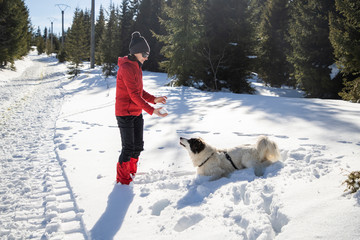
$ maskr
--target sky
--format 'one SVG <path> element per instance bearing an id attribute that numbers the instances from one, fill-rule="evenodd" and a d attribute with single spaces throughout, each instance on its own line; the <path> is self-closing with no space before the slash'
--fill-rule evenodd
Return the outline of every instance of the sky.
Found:
<path id="1" fill-rule="evenodd" d="M 32 24 L 35 30 L 39 27 L 43 33 L 45 26 L 50 30 L 51 25 L 51 21 L 53 21 L 53 30 L 55 34 L 61 35 L 62 23 L 62 16 L 61 11 L 57 5 L 58 4 L 62 4 L 70 6 L 65 9 L 64 16 L 64 28 L 65 32 L 70 26 L 73 18 L 73 14 L 76 8 L 85 9 L 91 9 L 91 0 L 33 0 L 25 0 L 25 5 L 28 7 Z M 97 17 L 101 4 L 106 10 L 111 2 L 116 5 L 120 5 L 123 0 L 95 0 L 95 5 L 96 17 Z M 65 5 L 61 7 L 66 7 Z"/>

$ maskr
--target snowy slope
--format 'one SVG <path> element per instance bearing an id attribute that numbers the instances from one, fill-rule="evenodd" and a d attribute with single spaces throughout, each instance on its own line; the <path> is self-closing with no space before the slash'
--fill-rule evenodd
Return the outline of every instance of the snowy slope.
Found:
<path id="1" fill-rule="evenodd" d="M 360 239 L 360 194 L 350 195 L 344 194 L 345 186 L 341 184 L 346 178 L 347 171 L 360 170 L 360 105 L 342 101 L 299 98 L 302 94 L 292 89 L 271 89 L 254 82 L 259 95 L 248 95 L 219 92 L 203 92 L 187 87 L 166 87 L 167 79 L 165 74 L 144 72 L 144 88 L 153 95 L 168 95 L 167 109 L 170 114 L 164 119 L 144 113 L 145 125 L 145 149 L 140 158 L 139 173 L 131 186 L 115 185 L 115 168 L 121 145 L 119 132 L 114 114 L 115 78 L 103 79 L 100 68 L 90 69 L 86 64 L 81 75 L 71 82 L 65 75 L 66 67 L 45 56 L 37 56 L 33 54 L 22 60 L 26 66 L 22 71 L 22 78 L 6 70 L 0 70 L 1 98 L 1 164 L 0 239 L 26 238 L 45 239 L 123 239 L 140 237 L 147 239 Z M 283 160 L 270 166 L 262 177 L 256 177 L 253 169 L 238 170 L 228 178 L 211 181 L 207 178 L 197 176 L 187 153 L 179 144 L 179 137 L 201 137 L 211 144 L 220 148 L 255 142 L 259 135 L 266 135 L 279 144 Z M 23 101 L 19 92 L 28 92 L 30 97 Z M 40 68 L 46 69 L 41 78 Z"/>

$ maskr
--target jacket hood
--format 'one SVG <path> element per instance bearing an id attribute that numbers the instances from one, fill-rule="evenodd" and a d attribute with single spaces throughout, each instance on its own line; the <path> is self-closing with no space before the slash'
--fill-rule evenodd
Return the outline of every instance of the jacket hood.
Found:
<path id="1" fill-rule="evenodd" d="M 127 56 L 123 57 L 119 57 L 118 60 L 118 65 L 119 67 L 123 64 L 127 62 L 131 62 L 133 61 L 129 60 Z"/>
<path id="2" fill-rule="evenodd" d="M 124 56 L 126 57 L 119 57 L 118 60 L 118 64 L 119 68 L 122 64 L 126 63 L 130 63 L 141 68 L 141 63 L 137 61 L 130 60 L 128 56 Z"/>

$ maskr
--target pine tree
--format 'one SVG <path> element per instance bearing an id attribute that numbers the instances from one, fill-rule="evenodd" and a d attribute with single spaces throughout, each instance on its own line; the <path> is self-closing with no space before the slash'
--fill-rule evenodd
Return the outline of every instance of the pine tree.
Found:
<path id="1" fill-rule="evenodd" d="M 59 39 L 60 43 L 58 52 L 56 58 L 57 56 L 57 58 L 60 64 L 61 63 L 62 63 L 66 61 L 68 56 L 67 55 L 66 49 L 66 45 L 63 45 L 62 42 L 62 36 L 59 36 Z M 65 43 L 63 44 L 66 44 L 67 36 L 70 31 L 70 28 L 68 28 L 68 30 L 64 32 L 64 41 Z"/>
<path id="2" fill-rule="evenodd" d="M 39 56 L 41 54 L 44 53 L 45 48 L 45 44 L 42 36 L 40 27 L 39 26 L 35 35 L 35 43 L 37 50 Z"/>
<path id="3" fill-rule="evenodd" d="M 29 17 L 29 12 L 23 0 L 2 0 L 0 3 L 0 66 L 5 66 L 9 61 L 14 69 L 14 60 L 18 59 L 27 54 L 30 49 L 31 33 L 31 29 Z"/>
<path id="4" fill-rule="evenodd" d="M 159 17 L 161 16 L 164 2 L 164 0 L 142 0 L 139 6 L 139 9 L 137 13 L 135 23 L 134 30 L 139 31 L 143 37 L 144 36 L 148 43 L 151 49 L 150 57 L 145 63 L 143 67 L 144 70 L 155 71 L 159 71 L 159 65 L 158 63 L 165 59 L 163 57 L 160 53 L 160 51 L 163 45 L 160 41 L 158 41 L 152 33 L 160 34 L 164 33 L 161 26 L 159 22 Z"/>
<path id="5" fill-rule="evenodd" d="M 202 49 L 202 59 L 205 67 L 203 71 L 204 76 L 202 78 L 207 86 L 212 89 L 218 90 L 224 87 L 228 87 L 234 92 L 240 93 L 245 92 L 249 93 L 253 91 L 246 80 L 250 66 L 248 57 L 252 47 L 250 43 L 251 26 L 248 20 L 248 1 L 234 1 L 208 0 L 204 19 L 205 31 L 204 35 L 201 39 Z"/>
<path id="6" fill-rule="evenodd" d="M 82 62 L 82 61 L 86 60 L 89 54 L 88 50 L 89 38 L 86 38 L 86 32 L 85 25 L 86 27 L 83 11 L 77 8 L 74 13 L 73 21 L 70 29 L 67 34 L 67 37 L 65 43 L 65 48 L 67 55 L 67 59 L 70 60 L 73 66 L 71 68 L 70 74 L 74 74 L 76 77 L 80 71 L 79 68 Z"/>
<path id="7" fill-rule="evenodd" d="M 51 44 L 51 36 L 50 27 L 48 32 L 47 28 L 45 28 L 47 33 L 46 35 L 45 50 L 46 54 L 49 55 L 52 53 Z"/>
<path id="8" fill-rule="evenodd" d="M 256 72 L 258 71 L 258 67 L 256 65 L 256 49 L 255 49 L 257 45 L 254 43 L 256 43 L 258 39 L 258 35 L 260 31 L 259 29 L 262 18 L 263 13 L 265 10 L 265 8 L 267 0 L 251 0 L 248 7 L 249 16 L 249 20 L 251 28 L 251 42 L 253 47 L 251 55 L 252 57 L 250 61 L 251 63 L 252 72 Z"/>
<path id="9" fill-rule="evenodd" d="M 102 59 L 101 57 L 102 53 L 100 45 L 101 44 L 103 35 L 105 31 L 105 20 L 104 11 L 102 7 L 103 6 L 100 6 L 99 15 L 95 27 L 95 64 L 98 65 L 102 65 Z"/>
<path id="10" fill-rule="evenodd" d="M 44 50 L 43 52 L 47 53 L 47 49 L 49 41 L 48 41 L 49 39 L 48 38 L 49 36 L 47 27 L 45 27 L 44 30 L 43 41 L 44 39 Z"/>
<path id="11" fill-rule="evenodd" d="M 265 10 L 266 2 L 269 0 L 251 0 L 249 4 L 249 8 L 250 20 L 250 24 L 251 24 L 253 29 L 255 29 L 260 25 L 262 17 L 262 15 Z"/>
<path id="12" fill-rule="evenodd" d="M 289 75 L 289 68 L 285 53 L 289 50 L 289 45 L 286 39 L 286 35 L 288 28 L 289 15 L 288 12 L 288 0 L 271 0 L 266 3 L 261 16 L 261 21 L 258 29 L 257 44 L 256 49 L 258 72 L 260 78 L 266 83 L 276 87 L 281 87 L 282 84 L 288 83 Z"/>
<path id="13" fill-rule="evenodd" d="M 36 44 L 38 55 L 40 55 L 44 53 L 46 49 L 46 45 L 44 40 L 43 37 L 41 37 L 41 36 L 37 38 L 37 46 Z"/>
<path id="14" fill-rule="evenodd" d="M 124 50 L 124 44 L 126 47 L 125 39 L 129 38 L 127 34 L 122 32 L 123 28 L 122 22 L 123 16 L 121 8 L 118 5 L 115 10 L 116 25 L 113 28 L 114 34 L 113 49 L 115 55 L 114 60 L 114 64 L 117 64 L 118 61 L 117 60 L 119 56 L 123 56 L 127 54 L 128 53 L 128 49 L 125 53 Z"/>
<path id="15" fill-rule="evenodd" d="M 60 38 L 60 37 L 55 34 L 53 36 L 53 51 L 54 53 L 58 53 L 60 50 L 61 45 Z"/>
<path id="16" fill-rule="evenodd" d="M 114 75 L 114 70 L 116 66 L 118 54 L 114 49 L 115 45 L 115 33 L 114 29 L 116 29 L 118 25 L 118 23 L 114 5 L 111 5 L 109 9 L 110 15 L 103 35 L 102 40 L 100 44 L 102 53 L 102 59 L 103 65 L 102 69 L 103 73 L 107 76 L 112 75 Z"/>
<path id="17" fill-rule="evenodd" d="M 204 35 L 201 41 L 201 50 L 202 57 L 201 59 L 204 63 L 203 77 L 200 72 L 198 77 L 203 79 L 205 84 L 208 88 L 216 90 L 221 89 L 219 78 L 222 80 L 225 80 L 221 73 L 223 68 L 228 68 L 224 66 L 224 62 L 226 57 L 226 48 L 231 48 L 229 43 L 233 42 L 230 39 L 230 26 L 227 21 L 229 18 L 228 6 L 228 2 L 224 2 L 221 0 L 208 0 L 206 4 L 204 15 L 204 27 L 205 25 Z"/>
<path id="18" fill-rule="evenodd" d="M 293 0 L 291 3 L 291 14 L 292 18 L 290 22 L 289 32 L 290 42 L 292 50 L 288 57 L 294 69 L 294 76 L 297 82 L 309 97 L 332 98 L 337 97 L 339 83 L 330 79 L 330 75 L 331 71 L 330 67 L 333 63 L 334 56 L 332 47 L 329 38 L 329 13 L 334 11 L 335 6 L 333 1 L 323 0 L 304 1 L 302 0 Z"/>
<path id="19" fill-rule="evenodd" d="M 157 36 L 159 40 L 163 42 L 164 46 L 160 52 L 165 56 L 167 60 L 162 62 L 161 66 L 165 68 L 169 77 L 176 77 L 178 85 L 192 85 L 194 73 L 203 67 L 199 66 L 201 55 L 199 48 L 200 39 L 203 31 L 201 11 L 203 8 L 203 1 L 189 0 L 180 0 L 178 1 L 171 1 L 166 3 L 170 5 L 165 5 L 164 10 L 168 19 L 162 19 L 161 22 L 167 31 L 167 35 Z"/>
<path id="20" fill-rule="evenodd" d="M 84 54 L 86 54 L 86 56 L 84 60 L 90 61 L 90 48 L 91 30 L 91 14 L 90 10 L 85 9 L 85 11 L 81 11 L 82 16 L 81 17 L 83 20 L 83 27 L 85 31 L 85 40 L 86 38 L 85 45 Z"/>
<path id="21" fill-rule="evenodd" d="M 253 45 L 251 42 L 251 26 L 248 21 L 249 16 L 248 7 L 248 2 L 243 0 L 241 1 L 233 0 L 228 2 L 232 3 L 231 4 L 230 21 L 229 23 L 231 27 L 230 42 L 229 41 L 230 46 L 227 50 L 226 57 L 227 55 L 227 61 L 225 62 L 228 66 L 228 80 L 227 80 L 230 85 L 230 90 L 236 93 L 253 93 L 254 91 L 246 80 L 246 78 L 249 74 L 249 65 L 250 63 L 249 58 Z"/>
<path id="22" fill-rule="evenodd" d="M 36 44 L 38 55 L 43 54 L 45 51 L 45 42 L 43 36 L 41 35 L 41 31 L 39 26 L 36 34 L 36 40 L 35 38 Z"/>
<path id="23" fill-rule="evenodd" d="M 50 55 L 53 53 L 57 53 L 59 49 L 59 42 L 57 36 L 55 34 L 49 33 L 48 36 L 48 40 L 46 44 L 46 52 L 49 56 Z"/>
<path id="24" fill-rule="evenodd" d="M 118 51 L 118 56 L 125 56 L 129 54 L 129 46 L 131 39 L 131 35 L 133 31 L 134 33 L 134 20 L 137 9 L 138 1 L 123 0 L 121 6 L 121 11 L 119 15 L 118 14 L 119 21 L 119 25 L 118 29 L 119 36 L 117 40 L 121 40 L 118 44 L 120 48 L 119 53 Z"/>
<path id="25" fill-rule="evenodd" d="M 337 12 L 332 13 L 330 17 L 330 39 L 333 47 L 337 65 L 341 69 L 341 73 L 345 80 L 345 87 L 339 95 L 344 99 L 355 102 L 360 102 L 360 2 L 356 0 L 335 0 Z"/>

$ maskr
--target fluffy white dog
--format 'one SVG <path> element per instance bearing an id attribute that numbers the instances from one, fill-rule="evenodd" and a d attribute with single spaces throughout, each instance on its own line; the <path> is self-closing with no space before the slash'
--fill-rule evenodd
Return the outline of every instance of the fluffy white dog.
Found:
<path id="1" fill-rule="evenodd" d="M 208 144 L 201 138 L 194 138 L 188 139 L 180 137 L 180 145 L 184 146 L 187 150 L 193 163 L 194 167 L 197 167 L 197 172 L 199 175 L 210 176 L 217 178 L 223 177 L 236 170 L 246 168 L 255 168 L 255 174 L 259 176 L 263 174 L 263 169 L 280 159 L 280 155 L 277 144 L 269 139 L 265 136 L 260 136 L 256 144 L 257 145 L 243 145 L 228 149 L 218 149 Z"/>

